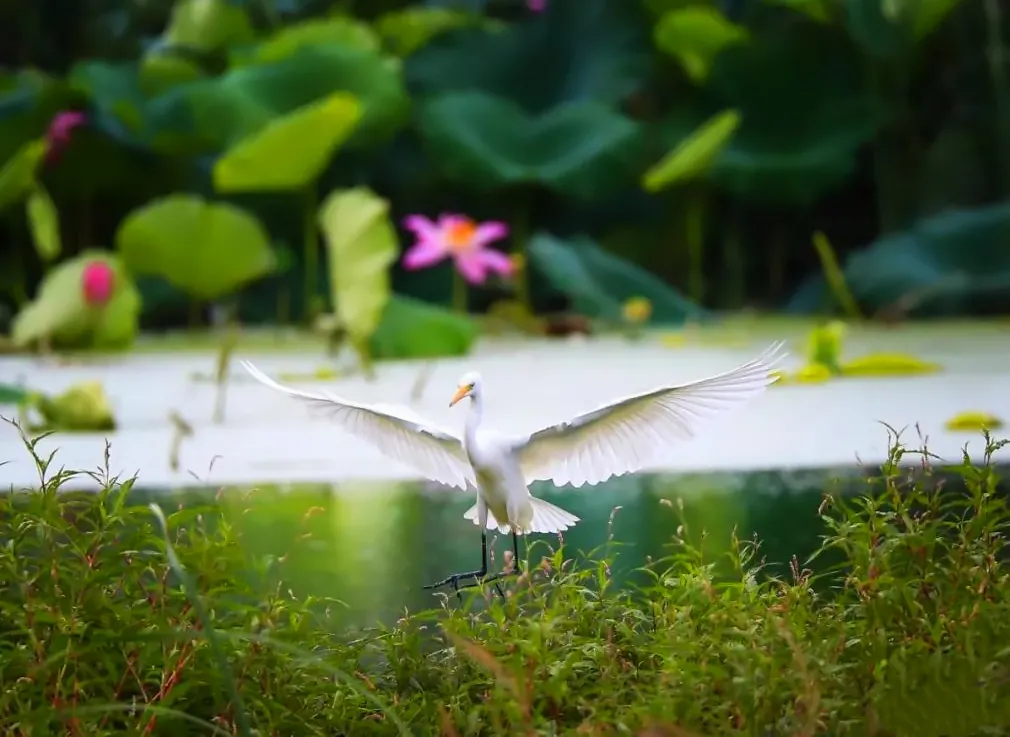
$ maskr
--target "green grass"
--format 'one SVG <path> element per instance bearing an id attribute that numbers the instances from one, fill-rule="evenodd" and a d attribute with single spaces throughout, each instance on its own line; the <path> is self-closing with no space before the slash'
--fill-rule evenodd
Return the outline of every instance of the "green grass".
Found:
<path id="1" fill-rule="evenodd" d="M 610 562 L 621 546 L 613 540 L 576 568 L 563 550 L 537 546 L 504 601 L 474 592 L 461 604 L 451 597 L 433 611 L 406 614 L 393 628 L 335 633 L 339 602 L 299 598 L 286 586 L 284 559 L 252 557 L 239 532 L 207 506 L 191 503 L 164 510 L 129 503 L 131 483 L 96 474 L 104 490 L 96 494 L 60 493 L 68 474 L 54 471 L 54 459 L 36 458 L 42 480 L 37 489 L 0 497 L 0 733 L 7 735 L 575 735 L 1002 735 L 1010 724 L 1010 571 L 1006 535 L 1010 514 L 990 461 L 997 444 L 988 440 L 986 455 L 948 469 L 932 469 L 929 454 L 894 445 L 890 460 L 860 498 L 825 499 L 822 510 L 830 534 L 812 561 L 794 561 L 785 579 L 765 576 L 757 542 L 732 540 L 731 555 L 712 561 L 703 556 L 702 531 L 681 527 L 670 543 L 670 555 L 647 566 L 649 584 L 638 590 L 618 590 L 610 580 Z M 940 470 L 961 476 L 964 490 L 942 489 Z M 819 556 L 844 563 L 828 567 Z"/>

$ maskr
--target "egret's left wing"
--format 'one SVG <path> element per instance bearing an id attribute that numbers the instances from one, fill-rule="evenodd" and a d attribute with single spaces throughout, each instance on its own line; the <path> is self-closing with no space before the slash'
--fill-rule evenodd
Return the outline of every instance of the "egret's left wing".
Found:
<path id="1" fill-rule="evenodd" d="M 367 441 L 387 457 L 405 463 L 431 479 L 466 490 L 470 487 L 476 488 L 476 481 L 460 439 L 422 419 L 406 407 L 387 405 L 367 405 L 353 402 L 328 394 L 315 394 L 282 385 L 267 376 L 247 360 L 240 363 L 251 376 L 268 387 L 298 398 L 323 411 L 347 430 Z"/>
<path id="2" fill-rule="evenodd" d="M 601 482 L 609 478 L 637 471 L 654 459 L 657 453 L 677 441 L 691 439 L 708 417 L 739 407 L 762 392 L 774 381 L 773 368 L 786 355 L 781 352 L 783 342 L 777 342 L 758 357 L 731 371 L 687 384 L 665 387 L 619 401 L 562 423 L 537 431 L 515 447 L 527 483 L 537 480 L 552 480 L 559 485 L 569 483 L 577 487 Z"/>

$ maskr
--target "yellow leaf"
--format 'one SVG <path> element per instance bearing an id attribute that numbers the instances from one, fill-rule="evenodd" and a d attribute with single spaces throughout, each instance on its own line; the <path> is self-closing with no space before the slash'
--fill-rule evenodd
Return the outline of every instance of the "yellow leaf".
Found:
<path id="1" fill-rule="evenodd" d="M 903 354 L 895 354 L 879 353 L 866 355 L 840 364 L 841 374 L 848 376 L 904 376 L 934 373 L 940 371 L 942 367 L 938 364 L 920 359 L 914 356 Z"/>
<path id="2" fill-rule="evenodd" d="M 368 361 L 366 345 L 378 326 L 391 294 L 389 268 L 395 261 L 399 250 L 397 234 L 388 214 L 388 202 L 366 188 L 333 191 L 326 199 L 319 211 L 319 224 L 325 238 L 329 258 L 330 280 L 336 317 L 364 362 Z"/>
<path id="3" fill-rule="evenodd" d="M 694 179 L 707 171 L 731 139 L 743 120 L 737 110 L 726 110 L 710 118 L 647 171 L 643 177 L 643 186 L 647 191 L 654 192 L 667 188 L 679 182 Z"/>
<path id="4" fill-rule="evenodd" d="M 981 411 L 966 411 L 958 414 L 948 420 L 945 424 L 946 429 L 953 431 L 976 431 L 1001 429 L 1005 423 L 1000 419 L 992 414 Z"/>

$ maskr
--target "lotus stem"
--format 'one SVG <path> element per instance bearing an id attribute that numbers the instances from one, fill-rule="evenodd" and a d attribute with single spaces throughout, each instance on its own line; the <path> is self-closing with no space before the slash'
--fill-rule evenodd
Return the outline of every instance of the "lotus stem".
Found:
<path id="1" fill-rule="evenodd" d="M 513 274 L 514 285 L 516 297 L 528 314 L 533 314 L 529 280 L 529 271 L 527 255 L 527 250 L 530 237 L 529 228 L 530 217 L 528 201 L 524 196 L 516 210 L 512 224 L 513 260 L 514 264 L 518 264 L 520 268 L 516 268 Z"/>
<path id="2" fill-rule="evenodd" d="M 466 315 L 468 311 L 468 300 L 467 285 L 463 277 L 459 272 L 454 270 L 452 276 L 453 281 L 452 288 L 452 306 L 454 311 L 462 315 Z"/>
<path id="3" fill-rule="evenodd" d="M 78 221 L 78 252 L 82 251 L 91 247 L 91 199 L 86 195 L 80 199 L 80 209 Z"/>
<path id="4" fill-rule="evenodd" d="M 727 272 L 726 289 L 727 306 L 733 308 L 742 307 L 746 299 L 744 251 L 741 247 L 741 238 L 735 222 L 731 221 L 728 226 L 728 231 L 723 242 L 723 255 L 725 267 Z M 779 234 L 777 239 L 782 238 Z"/>
<path id="5" fill-rule="evenodd" d="M 220 424 L 224 422 L 230 359 L 238 339 L 238 329 L 235 305 L 228 305 L 228 312 L 225 325 L 221 328 L 222 334 L 217 357 L 215 405 L 213 418 L 214 424 Z"/>
<path id="6" fill-rule="evenodd" d="M 1000 159 L 1001 176 L 1004 196 L 1010 193 L 1010 92 L 1006 71 L 1006 61 L 1001 32 L 1003 19 L 999 0 L 987 0 L 984 4 L 987 29 L 987 54 L 996 108 L 997 130 L 997 143 Z"/>
<path id="7" fill-rule="evenodd" d="M 703 262 L 705 203 L 703 195 L 695 194 L 689 197 L 685 217 L 685 238 L 688 256 L 689 282 L 689 293 L 693 301 L 700 304 L 704 296 L 704 267 Z"/>
<path id="8" fill-rule="evenodd" d="M 821 262 L 822 269 L 825 280 L 838 303 L 849 318 L 855 321 L 863 321 L 863 316 L 858 306 L 857 301 L 849 288 L 842 269 L 836 257 L 830 242 L 825 234 L 819 231 L 813 234 L 813 244 Z"/>
<path id="9" fill-rule="evenodd" d="M 318 265 L 317 212 L 319 204 L 314 182 L 305 192 L 305 202 L 303 216 L 304 301 L 303 302 L 304 318 L 309 324 L 320 311 L 316 291 L 318 280 Z"/>
<path id="10" fill-rule="evenodd" d="M 169 413 L 169 419 L 173 429 L 173 434 L 170 441 L 169 452 L 169 467 L 174 472 L 178 472 L 180 465 L 180 454 L 183 441 L 188 437 L 192 436 L 194 431 L 191 425 L 185 421 L 177 411 L 173 410 Z"/>
<path id="11" fill-rule="evenodd" d="M 911 176 L 908 171 L 907 134 L 889 120 L 877 133 L 873 141 L 872 156 L 879 232 L 883 235 L 896 231 L 908 223 L 910 211 L 907 182 Z M 904 114 L 908 104 L 908 71 L 901 61 L 888 62 L 877 60 L 869 60 L 867 77 L 872 97 L 884 104 L 898 107 L 892 120 Z"/>

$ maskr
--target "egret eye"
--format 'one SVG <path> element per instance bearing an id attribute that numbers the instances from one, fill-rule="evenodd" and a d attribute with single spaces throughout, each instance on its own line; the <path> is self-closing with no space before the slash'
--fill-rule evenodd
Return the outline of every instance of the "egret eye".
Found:
<path id="1" fill-rule="evenodd" d="M 467 387 L 467 389 L 468 391 L 472 391 L 475 387 L 475 383 L 471 382 Z"/>

